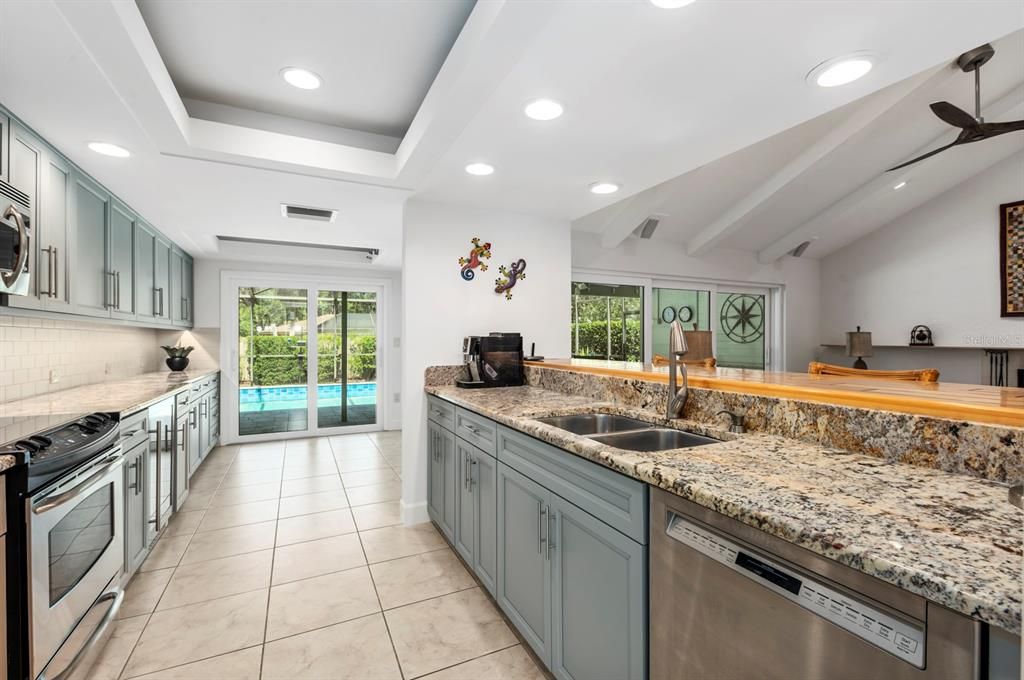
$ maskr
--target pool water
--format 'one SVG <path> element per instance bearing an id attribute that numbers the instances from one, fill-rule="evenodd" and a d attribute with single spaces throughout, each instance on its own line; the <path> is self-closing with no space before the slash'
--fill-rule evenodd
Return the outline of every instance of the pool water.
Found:
<path id="1" fill-rule="evenodd" d="M 275 387 L 240 387 L 240 412 L 291 410 L 307 408 L 307 388 L 303 386 L 279 386 Z M 376 404 L 376 383 L 349 383 L 347 387 L 347 402 L 349 406 L 372 405 Z M 317 406 L 321 408 L 328 407 L 340 407 L 342 388 L 340 384 L 318 385 L 317 392 Z"/>

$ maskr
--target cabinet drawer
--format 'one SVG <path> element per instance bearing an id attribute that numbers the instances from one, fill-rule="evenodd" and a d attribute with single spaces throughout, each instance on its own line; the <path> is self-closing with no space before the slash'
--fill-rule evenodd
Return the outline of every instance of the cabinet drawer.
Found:
<path id="1" fill-rule="evenodd" d="M 587 512 L 641 544 L 647 544 L 646 506 L 647 502 L 647 485 L 506 427 L 499 424 L 497 434 L 497 458 L 501 461 L 566 499 Z"/>
<path id="2" fill-rule="evenodd" d="M 455 433 L 461 438 L 493 456 L 496 456 L 497 424 L 486 418 L 462 408 L 457 408 L 455 418 Z"/>
<path id="3" fill-rule="evenodd" d="M 428 419 L 451 431 L 455 431 L 455 412 L 456 410 L 454 405 L 431 395 L 427 396 Z"/>
<path id="4" fill-rule="evenodd" d="M 175 395 L 175 403 L 177 411 L 180 414 L 184 410 L 188 408 L 188 406 L 190 395 L 190 390 L 183 390 Z"/>
<path id="5" fill-rule="evenodd" d="M 149 435 L 149 426 L 148 410 L 144 410 L 122 419 L 120 425 L 120 439 L 123 450 L 128 450 L 141 443 L 148 441 Z"/>

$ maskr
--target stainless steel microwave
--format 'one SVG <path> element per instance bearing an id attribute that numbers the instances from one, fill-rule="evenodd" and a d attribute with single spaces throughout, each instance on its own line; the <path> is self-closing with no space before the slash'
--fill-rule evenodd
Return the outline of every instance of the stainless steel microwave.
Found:
<path id="1" fill-rule="evenodd" d="M 0 294 L 15 295 L 29 295 L 32 263 L 31 251 L 32 243 L 29 197 L 9 184 L 0 181 Z"/>

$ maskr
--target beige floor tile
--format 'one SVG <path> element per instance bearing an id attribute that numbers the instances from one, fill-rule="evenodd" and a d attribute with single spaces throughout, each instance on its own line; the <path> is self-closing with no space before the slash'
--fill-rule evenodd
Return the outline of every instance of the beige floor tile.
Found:
<path id="1" fill-rule="evenodd" d="M 386 483 L 350 488 L 346 487 L 346 495 L 351 506 L 363 505 L 400 500 L 402 495 L 401 482 L 396 476 L 396 480 Z"/>
<path id="2" fill-rule="evenodd" d="M 273 547 L 276 533 L 276 521 L 267 522 L 198 533 L 193 536 L 190 544 L 182 557 L 181 564 L 188 564 L 235 555 L 269 549 Z"/>
<path id="3" fill-rule="evenodd" d="M 358 529 L 362 531 L 401 524 L 401 511 L 399 501 L 359 506 L 352 509 L 352 514 Z"/>
<path id="4" fill-rule="evenodd" d="M 155 609 L 168 582 L 174 572 L 173 567 L 154 571 L 138 572 L 134 575 L 125 591 L 125 596 L 116 618 L 123 619 L 151 613 Z"/>
<path id="5" fill-rule="evenodd" d="M 368 569 L 363 566 L 344 571 L 276 586 L 271 589 L 266 638 L 269 641 L 346 621 L 380 611 L 380 607 Z"/>
<path id="6" fill-rule="evenodd" d="M 217 490 L 223 482 L 224 474 L 216 473 L 218 474 L 207 474 L 200 476 L 197 473 L 189 482 L 189 488 L 190 492 L 209 492 Z"/>
<path id="7" fill-rule="evenodd" d="M 227 471 L 227 475 L 235 475 L 268 470 L 276 470 L 280 471 L 283 467 L 284 456 L 280 456 L 256 457 L 241 459 L 236 459 Z"/>
<path id="8" fill-rule="evenodd" d="M 263 590 L 231 596 L 157 612 L 152 615 L 128 662 L 124 677 L 131 677 L 227 653 L 260 644 L 263 639 L 265 615 L 269 591 Z"/>
<path id="9" fill-rule="evenodd" d="M 202 532 L 272 520 L 277 518 L 278 506 L 277 498 L 271 500 L 220 507 L 212 507 L 207 510 L 196 531 Z"/>
<path id="10" fill-rule="evenodd" d="M 110 636 L 105 647 L 98 654 L 89 672 L 89 680 L 118 680 L 138 640 L 142 634 L 149 617 L 144 615 L 123 619 L 114 622 Z"/>
<path id="11" fill-rule="evenodd" d="M 216 491 L 190 491 L 185 501 L 180 509 L 182 511 L 186 511 L 205 510 L 209 505 Z"/>
<path id="12" fill-rule="evenodd" d="M 413 678 L 463 662 L 516 644 L 517 639 L 505 623 L 501 615 L 481 589 L 474 588 L 384 612 L 405 678 Z"/>
<path id="13" fill-rule="evenodd" d="M 165 670 L 140 676 L 140 680 L 258 680 L 262 657 L 262 646 L 257 646 L 190 663 Z"/>
<path id="14" fill-rule="evenodd" d="M 324 452 L 328 454 L 332 451 L 328 437 L 313 437 L 315 438 L 292 439 L 286 441 L 285 451 L 287 456 L 293 453 L 316 452 Z"/>
<path id="15" fill-rule="evenodd" d="M 377 469 L 344 473 L 342 476 L 342 481 L 347 489 L 364 486 L 377 485 L 385 483 L 398 481 L 397 475 L 390 469 L 381 468 Z"/>
<path id="16" fill-rule="evenodd" d="M 334 458 L 338 461 L 354 461 L 362 459 L 374 459 L 380 455 L 379 451 L 373 444 L 369 442 L 362 446 L 339 449 L 335 449 Z"/>
<path id="17" fill-rule="evenodd" d="M 338 536 L 279 547 L 275 552 L 272 581 L 274 585 L 348 569 L 366 564 L 365 559 L 357 533 Z"/>
<path id="18" fill-rule="evenodd" d="M 265 647 L 262 680 L 401 680 L 401 675 L 382 616 L 376 614 L 269 643 Z"/>
<path id="19" fill-rule="evenodd" d="M 430 522 L 409 527 L 405 526 L 386 527 L 362 532 L 359 533 L 369 564 L 436 550 L 448 545 Z"/>
<path id="20" fill-rule="evenodd" d="M 231 472 L 224 476 L 221 484 L 221 488 L 230 488 L 260 484 L 264 484 L 276 482 L 280 482 L 282 475 L 281 469 L 277 468 L 268 468 L 270 469 L 255 470 L 244 472 Z"/>
<path id="21" fill-rule="evenodd" d="M 350 510 L 346 509 L 337 510 L 282 519 L 278 521 L 276 545 L 281 546 L 355 532 L 356 528 Z"/>
<path id="22" fill-rule="evenodd" d="M 236 458 L 241 458 L 279 454 L 283 454 L 286 448 L 287 440 L 276 440 L 272 441 L 241 444 Z"/>
<path id="23" fill-rule="evenodd" d="M 241 504 L 274 499 L 278 498 L 280 494 L 280 483 L 273 482 L 264 484 L 219 489 L 212 498 L 210 508 Z"/>
<path id="24" fill-rule="evenodd" d="M 279 507 L 279 518 L 285 518 L 346 508 L 348 507 L 347 499 L 344 493 L 340 491 L 333 491 L 282 498 Z"/>
<path id="25" fill-rule="evenodd" d="M 545 680 L 546 676 L 526 650 L 520 644 L 425 676 L 423 680 Z"/>
<path id="26" fill-rule="evenodd" d="M 400 466 L 402 462 L 402 455 L 400 451 L 395 453 L 389 453 L 383 454 L 385 459 L 392 467 L 396 466 Z"/>
<path id="27" fill-rule="evenodd" d="M 329 437 L 329 441 L 332 449 L 335 453 L 348 450 L 373 450 L 375 446 L 372 440 L 365 434 L 353 434 L 351 435 L 342 435 Z"/>
<path id="28" fill-rule="evenodd" d="M 335 456 L 337 463 L 338 470 L 343 474 L 349 472 L 355 472 L 376 469 L 385 469 L 390 467 L 385 459 L 378 453 L 373 453 L 356 457 L 349 457 Z"/>
<path id="29" fill-rule="evenodd" d="M 205 511 L 201 510 L 187 511 L 183 510 L 174 513 L 170 519 L 163 535 L 164 537 L 175 536 L 189 536 L 195 532 L 204 517 Z"/>
<path id="30" fill-rule="evenodd" d="M 160 600 L 157 611 L 205 601 L 269 587 L 274 551 L 266 550 L 179 566 L 175 571 Z"/>
<path id="31" fill-rule="evenodd" d="M 338 472 L 337 465 L 331 456 L 324 459 L 292 463 L 286 461 L 283 472 L 283 480 L 291 480 L 328 475 L 337 475 Z"/>
<path id="32" fill-rule="evenodd" d="M 281 496 L 286 497 L 331 491 L 342 491 L 342 485 L 341 480 L 336 471 L 324 475 L 293 479 L 287 479 L 282 482 Z"/>
<path id="33" fill-rule="evenodd" d="M 450 549 L 444 549 L 379 563 L 370 566 L 382 607 L 389 609 L 475 587 L 477 583 Z"/>
<path id="34" fill-rule="evenodd" d="M 138 571 L 144 572 L 176 566 L 180 561 L 189 544 L 191 537 L 187 535 L 183 536 L 165 536 L 159 539 Z"/>

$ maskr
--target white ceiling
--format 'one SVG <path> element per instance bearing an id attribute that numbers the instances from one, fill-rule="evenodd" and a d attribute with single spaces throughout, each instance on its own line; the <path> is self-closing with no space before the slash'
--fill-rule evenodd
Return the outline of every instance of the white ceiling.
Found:
<path id="1" fill-rule="evenodd" d="M 940 133 L 902 90 L 937 82 L 932 71 L 966 49 L 1024 27 L 1020 6 L 999 0 L 963 2 L 756 1 L 698 2 L 678 11 L 659 10 L 645 0 L 618 0 L 599 3 L 489 0 L 475 5 L 426 95 L 411 93 L 430 70 L 410 72 L 405 36 L 432 21 L 450 28 L 458 6 L 433 14 L 416 3 L 382 18 L 377 8 L 394 3 L 312 2 L 303 5 L 303 27 L 358 27 L 358 43 L 383 58 L 331 59 L 353 47 L 317 33 L 306 47 L 325 83 L 318 111 L 335 115 L 310 124 L 308 111 L 287 115 L 241 98 L 295 59 L 303 44 L 277 37 L 296 32 L 285 2 L 252 2 L 235 20 L 217 3 L 197 3 L 167 20 L 168 35 L 155 40 L 150 27 L 179 2 L 145 6 L 147 17 L 129 0 L 6 0 L 0 3 L 0 101 L 197 256 L 217 256 L 216 234 L 281 239 L 282 232 L 302 241 L 379 247 L 379 267 L 401 266 L 401 206 L 408 196 L 571 219 L 616 245 L 649 213 L 647 190 L 803 124 L 800 128 L 746 152 L 753 161 L 728 174 L 731 190 L 714 194 L 724 205 L 683 206 L 700 211 L 702 228 L 745 221 L 726 217 L 739 208 L 771 209 L 774 241 L 790 237 L 778 225 L 797 227 L 800 216 L 773 204 L 767 178 L 752 170 L 763 165 L 795 169 L 796 187 L 819 170 L 829 176 L 832 153 L 858 144 L 863 130 L 906 107 L 916 144 Z M 874 71 L 855 84 L 826 90 L 805 84 L 804 75 L 820 61 L 855 50 L 871 50 L 881 57 Z M 210 74 L 207 90 L 181 92 L 171 53 L 195 50 Z M 367 128 L 393 116 L 400 101 L 421 101 L 410 124 L 373 128 L 388 135 L 408 126 L 396 147 L 367 142 Z M 340 209 L 334 225 L 284 222 L 276 206 L 285 201 Z M 366 106 L 334 83 L 407 83 L 404 92 L 387 92 L 378 106 Z M 521 115 L 524 103 L 537 96 L 557 97 L 567 108 L 562 119 L 540 124 Z M 92 140 L 114 141 L 133 150 L 127 162 L 99 157 L 84 148 Z M 750 249 L 741 229 L 724 228 L 704 236 L 708 247 L 738 239 Z M 620 194 L 597 198 L 586 187 L 602 178 L 622 183 Z M 226 102 L 219 114 L 197 115 L 195 101 L 184 94 Z M 462 167 L 479 159 L 497 166 L 494 176 L 470 177 Z M 633 199 L 602 217 L 600 227 L 586 226 L 593 213 L 624 198 Z M 279 104 L 302 108 L 302 91 L 283 90 Z M 445 41 L 413 36 L 414 49 L 429 52 Z M 403 15 L 405 9 L 430 14 L 419 24 Z M 872 169 L 891 161 L 872 157 L 858 162 Z M 303 134 L 304 125 L 318 125 L 320 134 Z M 718 171 L 711 170 L 702 181 L 715 184 Z M 241 95 L 233 90 L 235 80 L 245 80 Z M 667 220 L 658 237 L 674 233 Z"/>
<path id="2" fill-rule="evenodd" d="M 404 135 L 472 9 L 475 0 L 409 0 L 324 2 L 320 0 L 291 0 L 283 2 L 240 0 L 135 0 L 180 97 L 399 138 Z M 298 66 L 322 75 L 324 82 L 319 90 L 300 91 L 285 83 L 278 73 L 285 66 Z"/>

